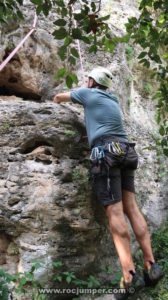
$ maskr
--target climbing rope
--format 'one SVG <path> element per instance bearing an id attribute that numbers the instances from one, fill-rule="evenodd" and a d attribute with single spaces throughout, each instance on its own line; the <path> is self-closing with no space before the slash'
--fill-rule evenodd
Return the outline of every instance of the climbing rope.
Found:
<path id="1" fill-rule="evenodd" d="M 82 72 L 82 79 L 84 85 L 85 83 L 85 74 L 84 70 L 82 57 L 80 43 L 78 39 L 77 41 L 78 51 L 79 55 L 81 68 Z M 74 18 L 74 23 L 76 29 L 77 27 L 77 23 L 75 19 Z"/>
<path id="2" fill-rule="evenodd" d="M 7 64 L 18 51 L 22 46 L 24 43 L 32 33 L 36 30 L 37 18 L 36 11 L 35 13 L 33 25 L 33 27 L 28 33 L 20 42 L 16 47 L 9 55 L 0 65 L 0 71 L 2 71 Z"/>
<path id="3" fill-rule="evenodd" d="M 82 79 L 84 85 L 85 83 L 85 74 L 83 64 L 83 62 L 81 50 L 80 43 L 79 39 L 77 39 L 77 44 L 78 50 L 80 61 L 81 68 L 82 74 Z M 73 18 L 75 28 L 77 28 L 77 23 L 75 19 Z M 72 11 L 74 14 L 74 10 L 72 6 Z"/>

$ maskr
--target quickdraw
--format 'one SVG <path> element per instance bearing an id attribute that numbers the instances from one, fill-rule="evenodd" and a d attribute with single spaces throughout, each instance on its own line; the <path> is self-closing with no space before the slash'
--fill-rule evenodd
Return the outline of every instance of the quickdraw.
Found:
<path id="1" fill-rule="evenodd" d="M 104 149 L 103 146 L 96 146 L 98 147 L 94 147 L 91 152 L 90 159 L 92 161 L 96 159 L 100 159 L 105 157 Z"/>
<path id="2" fill-rule="evenodd" d="M 110 142 L 112 143 L 108 144 L 108 149 L 110 153 L 115 153 L 117 155 L 121 155 L 126 153 L 122 150 L 121 149 L 118 142 Z"/>

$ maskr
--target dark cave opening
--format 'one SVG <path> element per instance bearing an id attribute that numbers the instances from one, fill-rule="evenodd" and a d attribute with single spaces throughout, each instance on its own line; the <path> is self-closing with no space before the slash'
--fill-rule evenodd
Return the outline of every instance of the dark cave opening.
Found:
<path id="1" fill-rule="evenodd" d="M 15 84 L 17 81 L 17 79 L 13 77 L 10 79 L 11 86 L 5 85 L 0 86 L 0 95 L 3 96 L 14 96 L 22 98 L 25 100 L 32 100 L 40 102 L 42 97 L 42 96 L 32 92 L 32 91 L 27 89 L 23 87 L 18 87 L 12 86 L 12 82 L 15 86 Z"/>
<path id="2" fill-rule="evenodd" d="M 41 146 L 51 146 L 53 145 L 44 139 L 33 139 L 28 141 L 23 145 L 22 146 L 19 152 L 23 154 L 27 154 L 30 153 L 37 148 Z"/>

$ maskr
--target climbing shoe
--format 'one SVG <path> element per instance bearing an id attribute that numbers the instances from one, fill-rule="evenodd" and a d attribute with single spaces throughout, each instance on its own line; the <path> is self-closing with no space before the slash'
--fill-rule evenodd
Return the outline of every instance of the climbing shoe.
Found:
<path id="1" fill-rule="evenodd" d="M 124 300 L 128 298 L 128 297 L 132 295 L 133 296 L 134 294 L 145 286 L 145 283 L 142 277 L 141 277 L 137 274 L 132 271 L 129 271 L 132 276 L 132 281 L 128 283 L 125 283 L 123 277 L 121 278 L 120 285 L 120 289 L 122 289 L 122 292 L 115 294 L 115 298 L 118 300 Z"/>
<path id="2" fill-rule="evenodd" d="M 164 275 L 160 267 L 157 263 L 152 263 L 154 262 L 149 261 L 151 265 L 151 266 L 150 270 L 144 270 L 144 277 L 145 285 L 148 286 L 153 286 L 157 284 L 157 283 Z"/>

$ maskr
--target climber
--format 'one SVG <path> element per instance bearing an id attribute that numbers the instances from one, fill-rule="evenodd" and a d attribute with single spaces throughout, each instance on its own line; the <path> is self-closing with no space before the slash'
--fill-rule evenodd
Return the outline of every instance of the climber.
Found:
<path id="1" fill-rule="evenodd" d="M 105 68 L 99 67 L 94 69 L 89 73 L 87 87 L 73 90 L 69 92 L 61 93 L 57 94 L 54 98 L 55 103 L 72 101 L 74 103 L 78 103 L 84 107 L 86 128 L 88 137 L 89 146 L 91 150 L 91 154 L 90 158 L 93 183 L 98 199 L 102 204 L 109 221 L 109 225 L 115 246 L 118 253 L 122 268 L 123 274 L 121 282 L 121 287 L 125 288 L 126 293 L 116 295 L 116 299 L 126 299 L 129 295 L 129 291 L 128 287 L 132 287 L 138 290 L 149 285 L 154 285 L 163 277 L 163 273 L 160 267 L 155 261 L 152 251 L 150 237 L 146 221 L 139 209 L 135 199 L 134 175 L 138 162 L 138 157 L 134 148 L 136 144 L 128 142 L 128 137 L 123 124 L 118 101 L 115 95 L 106 90 L 112 86 L 112 75 L 110 71 Z M 144 260 L 144 279 L 136 273 L 131 253 L 130 242 L 130 233 L 126 222 L 125 215 L 129 218 L 133 230 L 143 252 Z"/>

